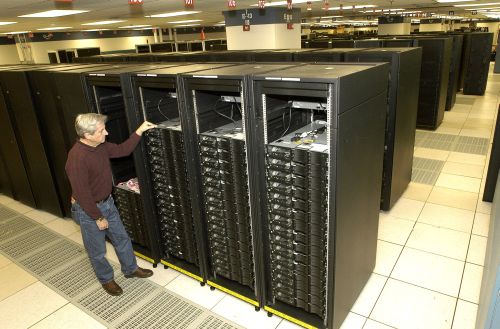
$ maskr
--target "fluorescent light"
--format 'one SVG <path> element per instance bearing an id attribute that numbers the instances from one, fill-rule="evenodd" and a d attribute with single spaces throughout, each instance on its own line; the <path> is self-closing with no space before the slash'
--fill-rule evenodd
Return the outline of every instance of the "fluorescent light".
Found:
<path id="1" fill-rule="evenodd" d="M 72 27 L 50 27 L 48 28 L 40 28 L 36 30 L 44 31 L 59 30 L 68 29 Z"/>
<path id="2" fill-rule="evenodd" d="M 153 18 L 161 18 L 178 16 L 187 15 L 193 14 L 200 13 L 200 11 L 179 11 L 177 12 L 173 12 L 158 14 L 146 16 L 144 17 Z"/>
<path id="3" fill-rule="evenodd" d="M 287 5 L 287 1 L 277 1 L 273 2 L 267 2 L 265 3 L 265 7 Z M 318 2 L 323 0 L 293 0 L 293 5 L 298 4 L 309 2 Z M 255 7 L 259 5 L 257 4 L 253 4 L 249 6 Z"/>
<path id="4" fill-rule="evenodd" d="M 124 20 L 106 20 L 102 21 L 98 21 L 89 23 L 80 24 L 83 25 L 105 25 L 112 24 L 116 23 L 125 22 Z"/>
<path id="5" fill-rule="evenodd" d="M 447 3 L 462 2 L 466 2 L 473 1 L 475 0 L 435 0 L 439 3 Z"/>
<path id="6" fill-rule="evenodd" d="M 356 5 L 355 4 L 354 9 L 360 9 L 369 8 L 378 7 L 375 5 Z M 353 9 L 353 6 L 344 6 L 343 5 L 342 10 L 348 10 Z M 340 6 L 338 7 L 330 7 L 329 10 L 341 10 Z"/>
<path id="7" fill-rule="evenodd" d="M 82 31 L 89 32 L 104 31 L 111 30 L 109 29 L 87 29 Z"/>
<path id="8" fill-rule="evenodd" d="M 141 28 L 135 28 L 132 30 L 151 30 L 154 28 L 152 27 L 145 27 Z"/>
<path id="9" fill-rule="evenodd" d="M 485 6 L 496 5 L 500 5 L 500 2 L 495 2 L 493 3 L 488 3 L 472 4 L 455 5 L 453 6 L 457 7 L 478 7 Z"/>
<path id="10" fill-rule="evenodd" d="M 14 24 L 18 22 L 0 22 L 0 25 L 5 25 Z"/>
<path id="11" fill-rule="evenodd" d="M 187 27 L 196 26 L 200 26 L 200 24 L 184 24 L 182 25 L 175 25 L 175 27 Z"/>
<path id="12" fill-rule="evenodd" d="M 51 10 L 47 11 L 41 12 L 31 14 L 18 16 L 19 17 L 30 18 L 57 17 L 71 15 L 77 14 L 84 13 L 88 12 L 88 10 Z"/>
<path id="13" fill-rule="evenodd" d="M 199 22 L 203 20 L 196 19 L 194 20 L 188 20 L 174 21 L 166 22 L 172 24 L 177 24 L 188 23 Z"/>
<path id="14" fill-rule="evenodd" d="M 118 28 L 125 29 L 134 29 L 139 28 L 150 27 L 153 25 L 131 25 L 127 26 L 122 26 Z"/>
<path id="15" fill-rule="evenodd" d="M 464 10 L 475 11 L 473 10 L 480 11 L 487 11 L 493 9 L 499 9 L 500 7 L 489 7 L 485 8 L 464 8 Z"/>
<path id="16" fill-rule="evenodd" d="M 24 34 L 32 32 L 30 31 L 14 31 L 16 32 L 12 32 L 0 33 L 3 34 L 7 34 L 5 35 L 12 34 Z"/>

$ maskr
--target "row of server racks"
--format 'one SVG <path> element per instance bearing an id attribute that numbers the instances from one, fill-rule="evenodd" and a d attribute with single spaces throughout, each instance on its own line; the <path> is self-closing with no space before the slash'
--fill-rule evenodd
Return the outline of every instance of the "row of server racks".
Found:
<path id="1" fill-rule="evenodd" d="M 188 275 L 203 284 L 227 292 L 255 306 L 309 328 L 339 328 L 374 268 L 383 170 L 390 66 L 386 64 L 360 63 L 327 65 L 284 63 L 268 64 L 205 63 L 199 64 L 163 63 L 156 65 L 76 65 L 12 68 L 8 79 L 0 79 L 3 98 L 1 115 L 12 115 L 13 107 L 5 111 L 9 89 L 1 83 L 18 75 L 27 81 L 25 97 L 30 100 L 43 97 L 44 101 L 32 101 L 34 117 L 30 123 L 39 127 L 50 173 L 60 205 L 60 213 L 65 213 L 63 204 L 69 199 L 70 192 L 62 174 L 65 156 L 76 139 L 73 129 L 74 118 L 80 112 L 98 112 L 108 116 L 109 141 L 119 143 L 126 139 L 142 121 L 147 120 L 159 125 L 144 134 L 140 144 L 131 157 L 113 160 L 112 167 L 115 200 L 138 255 L 154 263 L 159 263 Z M 8 150 L 3 142 L 0 146 L 2 165 L 7 165 Z M 124 182 L 135 178 L 139 181 L 140 193 Z M 66 184 L 66 189 L 57 187 Z"/>

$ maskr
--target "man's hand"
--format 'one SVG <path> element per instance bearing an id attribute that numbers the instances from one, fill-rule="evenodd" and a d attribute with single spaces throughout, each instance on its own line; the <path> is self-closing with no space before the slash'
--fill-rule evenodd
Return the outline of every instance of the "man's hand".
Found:
<path id="1" fill-rule="evenodd" d="M 142 133 L 150 129 L 157 127 L 158 126 L 154 124 L 147 121 L 144 121 L 138 129 L 137 127 L 136 133 L 140 136 L 142 136 Z"/>
<path id="2" fill-rule="evenodd" d="M 105 218 L 102 217 L 97 220 L 96 221 L 97 227 L 98 225 L 99 230 L 104 230 L 108 228 L 108 222 L 106 218 Z"/>

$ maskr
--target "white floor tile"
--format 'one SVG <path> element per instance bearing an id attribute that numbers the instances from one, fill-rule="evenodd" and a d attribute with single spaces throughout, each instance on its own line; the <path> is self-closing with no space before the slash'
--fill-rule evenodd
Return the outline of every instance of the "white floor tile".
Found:
<path id="1" fill-rule="evenodd" d="M 6 266 L 12 263 L 10 259 L 6 257 L 1 254 L 0 255 L 0 269 L 1 269 Z"/>
<path id="2" fill-rule="evenodd" d="M 485 254 L 486 250 L 487 238 L 482 236 L 475 235 L 471 235 L 470 243 L 469 248 L 467 255 L 467 262 L 472 263 L 478 265 L 484 265 Z"/>
<path id="3" fill-rule="evenodd" d="M 431 185 L 423 184 L 412 182 L 410 182 L 407 188 L 403 194 L 402 197 L 408 199 L 416 200 L 421 201 L 426 201 L 432 190 L 432 186 Z"/>
<path id="4" fill-rule="evenodd" d="M 491 129 L 489 128 L 463 128 L 460 133 L 459 135 L 462 136 L 476 137 L 483 138 L 490 138 L 491 134 Z"/>
<path id="5" fill-rule="evenodd" d="M 466 263 L 464 273 L 460 290 L 459 298 L 477 304 L 479 300 L 480 290 L 482 278 L 483 271 L 483 267 L 475 264 Z"/>
<path id="6" fill-rule="evenodd" d="M 388 278 L 384 276 L 373 273 L 353 306 L 351 311 L 357 314 L 367 317 L 369 316 Z"/>
<path id="7" fill-rule="evenodd" d="M 453 315 L 456 299 L 445 295 L 392 279 L 389 279 L 380 296 L 370 317 L 371 319 L 396 328 L 413 329 L 446 329 L 451 327 Z"/>
<path id="8" fill-rule="evenodd" d="M 36 210 L 37 209 L 26 212 L 24 215 L 28 217 L 41 224 L 44 224 L 54 220 L 59 217 L 44 211 Z"/>
<path id="9" fill-rule="evenodd" d="M 480 165 L 466 164 L 447 161 L 442 169 L 442 173 L 444 173 L 464 176 L 478 178 L 482 178 L 484 166 Z"/>
<path id="10" fill-rule="evenodd" d="M 284 319 L 283 319 L 276 328 L 277 329 L 303 329 L 304 327 L 298 325 L 288 321 Z"/>
<path id="11" fill-rule="evenodd" d="M 282 319 L 276 316 L 268 317 L 266 312 L 262 310 L 258 312 L 255 311 L 254 306 L 241 300 L 229 295 L 225 295 L 211 310 L 215 313 L 239 325 L 249 329 L 272 329 L 276 328 L 281 320 Z"/>
<path id="12" fill-rule="evenodd" d="M 15 201 L 15 200 L 5 195 L 1 194 L 0 195 L 0 204 L 5 205 L 6 205 Z"/>
<path id="13" fill-rule="evenodd" d="M 458 297 L 459 290 L 465 263 L 464 262 L 418 250 L 405 247 L 390 277 L 399 280 L 455 297 Z"/>
<path id="14" fill-rule="evenodd" d="M 414 157 L 426 158 L 431 159 L 443 161 L 447 161 L 448 158 L 450 153 L 449 151 L 445 151 L 441 150 L 424 148 L 416 147 L 414 151 Z"/>
<path id="15" fill-rule="evenodd" d="M 488 202 L 481 201 L 482 195 L 481 193 L 481 197 L 478 202 L 477 205 L 476 211 L 480 213 L 489 214 L 491 214 L 491 209 L 492 203 Z"/>
<path id="16" fill-rule="evenodd" d="M 0 322 L 4 328 L 14 329 L 17 328 L 26 328 L 34 324 L 60 308 L 64 305 L 68 303 L 68 301 L 52 290 L 40 282 L 37 282 L 32 285 L 1 301 L 0 304 Z"/>
<path id="17" fill-rule="evenodd" d="M 400 198 L 394 205 L 391 210 L 386 213 L 390 216 L 398 218 L 413 220 L 416 221 L 424 205 L 424 201 L 411 200 L 413 199 Z"/>
<path id="18" fill-rule="evenodd" d="M 474 212 L 469 210 L 455 208 L 431 203 L 426 203 L 418 219 L 418 222 L 425 223 L 438 227 L 443 227 L 470 233 L 471 231 L 474 219 Z"/>
<path id="19" fill-rule="evenodd" d="M 477 212 L 476 212 L 474 220 L 473 228 L 472 233 L 478 235 L 482 236 L 487 237 L 488 235 L 490 220 L 491 215 Z"/>
<path id="20" fill-rule="evenodd" d="M 350 312 L 344 321 L 340 328 L 341 329 L 362 329 L 366 320 L 366 318 L 360 315 Z"/>
<path id="21" fill-rule="evenodd" d="M 1 268 L 0 269 L 0 300 L 4 300 L 4 299 L 29 286 L 38 281 L 36 278 L 24 270 L 20 267 L 13 263 L 11 263 Z"/>
<path id="22" fill-rule="evenodd" d="M 469 239 L 469 234 L 449 229 L 435 227 L 430 225 L 417 223 L 407 242 L 406 246 L 416 249 L 429 252 L 463 261 L 465 261 Z"/>
<path id="23" fill-rule="evenodd" d="M 11 209 L 20 213 L 23 214 L 30 211 L 34 210 L 34 208 L 32 208 L 20 202 L 16 201 L 15 201 L 7 204 L 7 207 L 11 208 Z"/>
<path id="24" fill-rule="evenodd" d="M 185 275 L 179 275 L 179 276 L 166 285 L 166 289 L 175 293 L 189 300 L 206 308 L 210 309 L 216 305 L 226 294 L 221 292 L 217 290 L 211 291 L 207 285 L 201 287 L 199 282 Z"/>
<path id="25" fill-rule="evenodd" d="M 483 155 L 478 155 L 467 153 L 454 152 L 450 152 L 450 154 L 447 160 L 447 161 L 452 162 L 468 164 L 477 165 L 483 166 L 485 163 L 485 158 L 487 158 Z"/>
<path id="26" fill-rule="evenodd" d="M 465 301 L 459 299 L 457 305 L 454 318 L 452 329 L 475 329 L 477 310 L 478 312 L 478 305 L 476 304 Z"/>
<path id="27" fill-rule="evenodd" d="M 67 220 L 59 218 L 58 218 L 44 224 L 46 227 L 64 236 L 68 236 L 80 230 L 79 226 L 72 220 Z"/>
<path id="28" fill-rule="evenodd" d="M 393 329 L 393 327 L 388 326 L 379 322 L 377 322 L 371 319 L 367 319 L 367 320 L 363 328 L 364 329 Z"/>
<path id="29" fill-rule="evenodd" d="M 435 186 L 459 190 L 470 192 L 479 193 L 480 186 L 481 182 L 481 179 L 469 177 L 450 174 L 445 173 L 441 173 L 436 182 Z"/>
<path id="30" fill-rule="evenodd" d="M 72 304 L 68 303 L 68 304 L 59 309 L 31 327 L 29 329 L 47 329 L 60 328 L 83 329 L 104 329 L 108 327 L 100 323 Z"/>
<path id="31" fill-rule="evenodd" d="M 414 222 L 408 220 L 396 218 L 381 213 L 379 220 L 378 239 L 402 245 L 404 245 L 414 226 Z"/>
<path id="32" fill-rule="evenodd" d="M 471 210 L 475 210 L 477 203 L 478 198 L 478 194 L 476 193 L 469 192 L 435 186 L 431 192 L 427 201 L 431 203 L 439 204 L 462 209 Z"/>
<path id="33" fill-rule="evenodd" d="M 176 271 L 169 268 L 165 269 L 162 264 L 158 264 L 156 268 L 153 268 L 152 264 L 140 258 L 136 257 L 137 259 L 138 266 L 148 269 L 152 270 L 154 273 L 154 275 L 148 279 L 152 281 L 161 286 L 165 286 L 180 275 L 182 275 Z"/>
<path id="34" fill-rule="evenodd" d="M 403 247 L 402 245 L 386 242 L 387 241 L 377 240 L 377 246 L 376 265 L 373 272 L 385 276 L 389 276 L 392 271 L 401 252 Z"/>

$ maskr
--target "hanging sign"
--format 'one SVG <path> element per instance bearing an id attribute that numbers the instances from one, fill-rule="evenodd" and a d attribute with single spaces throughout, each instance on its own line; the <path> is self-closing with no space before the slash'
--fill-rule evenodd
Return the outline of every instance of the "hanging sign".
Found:
<path id="1" fill-rule="evenodd" d="M 293 23 L 287 23 L 287 29 L 289 30 L 293 30 Z"/>
<path id="2" fill-rule="evenodd" d="M 265 8 L 265 4 L 266 0 L 258 0 L 258 7 L 259 9 L 263 9 Z"/>
<path id="3" fill-rule="evenodd" d="M 243 26 L 243 31 L 250 31 L 250 22 L 249 20 L 245 20 Z"/>
<path id="4" fill-rule="evenodd" d="M 204 28 L 202 28 L 200 34 L 200 38 L 202 41 L 206 39 L 205 33 L 204 32 Z"/>
<path id="5" fill-rule="evenodd" d="M 243 31 L 250 31 L 250 20 L 251 20 L 253 16 L 251 12 L 249 14 L 247 10 L 246 9 L 244 14 L 243 12 L 241 15 L 241 17 L 243 21 Z"/>
<path id="6" fill-rule="evenodd" d="M 228 0 L 227 3 L 228 8 L 232 9 L 235 8 L 236 8 L 236 0 Z"/>
<path id="7" fill-rule="evenodd" d="M 312 9 L 312 2 L 311 1 L 307 1 L 307 11 L 311 11 Z"/>
<path id="8" fill-rule="evenodd" d="M 324 0 L 324 4 L 323 9 L 325 10 L 329 10 L 329 0 Z"/>
<path id="9" fill-rule="evenodd" d="M 193 8 L 194 6 L 194 0 L 184 0 L 184 4 L 186 8 Z"/>
<path id="10" fill-rule="evenodd" d="M 292 0 L 287 0 L 287 9 L 290 10 L 293 8 Z"/>
<path id="11" fill-rule="evenodd" d="M 471 13 L 473 15 L 477 15 L 477 10 L 472 10 Z"/>
<path id="12" fill-rule="evenodd" d="M 449 15 L 452 16 L 454 16 L 454 14 L 455 16 L 454 11 L 449 11 Z"/>
<path id="13" fill-rule="evenodd" d="M 128 4 L 131 5 L 141 5 L 143 4 L 143 0 L 128 0 Z"/>

